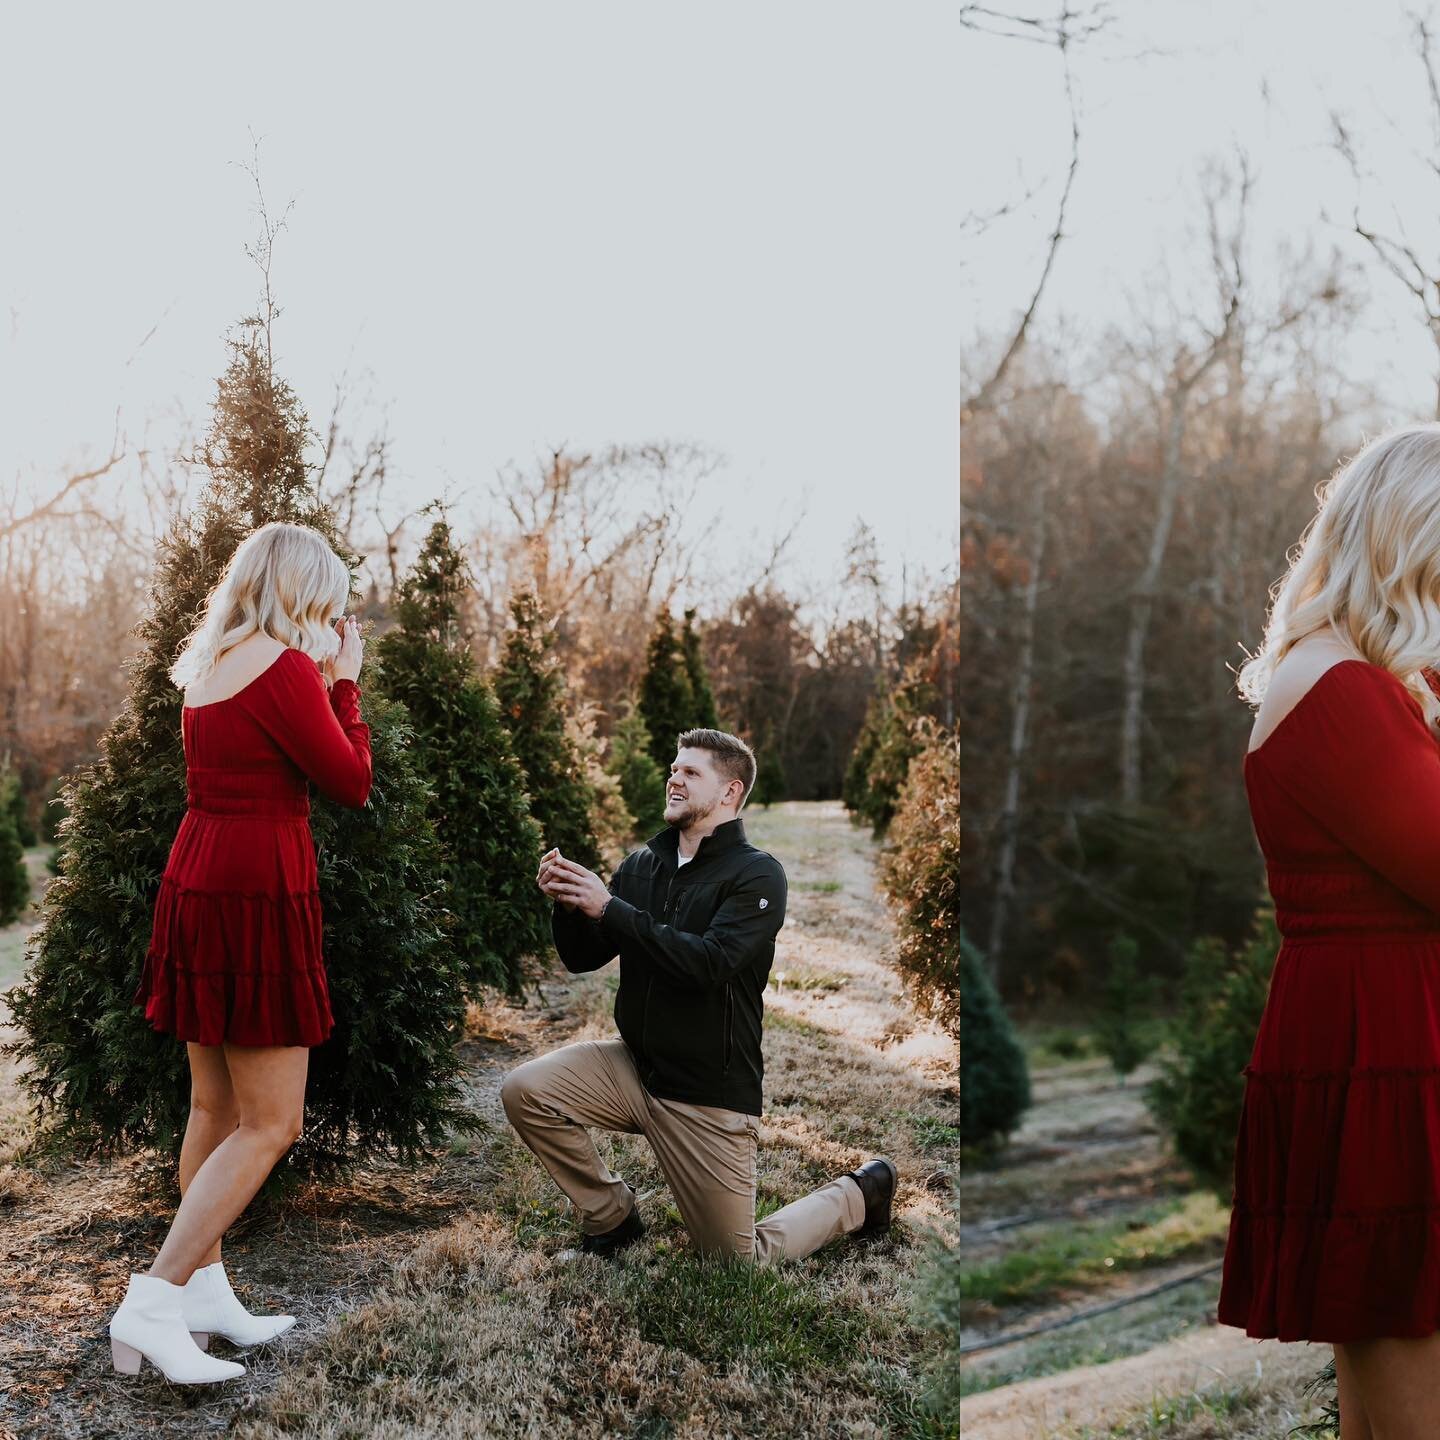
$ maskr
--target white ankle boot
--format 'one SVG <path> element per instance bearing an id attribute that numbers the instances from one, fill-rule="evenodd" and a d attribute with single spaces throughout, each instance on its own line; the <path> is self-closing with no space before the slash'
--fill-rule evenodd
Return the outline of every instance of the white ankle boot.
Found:
<path id="1" fill-rule="evenodd" d="M 202 1350 L 208 1347 L 210 1336 L 216 1334 L 238 1346 L 250 1346 L 265 1343 L 278 1337 L 294 1325 L 294 1317 L 288 1315 L 258 1316 L 248 1312 L 233 1292 L 221 1261 L 194 1271 L 183 1292 L 183 1310 L 186 1326 L 195 1342 Z"/>
<path id="2" fill-rule="evenodd" d="M 190 1336 L 182 1308 L 183 1288 L 153 1276 L 132 1273 L 124 1300 L 109 1323 L 113 1365 L 118 1373 L 134 1375 L 140 1372 L 143 1357 L 159 1368 L 169 1381 L 182 1384 L 213 1384 L 245 1374 L 245 1366 L 206 1355 Z"/>

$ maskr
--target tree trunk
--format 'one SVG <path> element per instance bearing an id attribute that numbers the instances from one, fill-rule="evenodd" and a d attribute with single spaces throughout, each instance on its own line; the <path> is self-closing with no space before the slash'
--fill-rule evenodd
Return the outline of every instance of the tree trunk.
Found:
<path id="1" fill-rule="evenodd" d="M 1011 698 L 1012 720 L 1004 797 L 999 818 L 995 889 L 986 954 L 990 976 L 999 988 L 1005 930 L 1014 896 L 1014 873 L 1018 839 L 1021 781 L 1027 754 L 1032 690 L 1035 665 L 1035 633 L 1047 528 L 1046 497 L 1048 476 L 1042 472 L 1036 483 L 1028 558 L 1029 572 L 1023 595 L 1019 644 Z"/>
<path id="2" fill-rule="evenodd" d="M 1181 461 L 1189 387 L 1178 388 L 1173 396 L 1163 455 L 1160 494 L 1145 567 L 1132 591 L 1122 673 L 1122 715 L 1120 761 L 1121 801 L 1127 806 L 1138 806 L 1143 796 L 1142 748 L 1145 684 L 1145 651 L 1154 600 L 1173 524 L 1182 472 Z"/>

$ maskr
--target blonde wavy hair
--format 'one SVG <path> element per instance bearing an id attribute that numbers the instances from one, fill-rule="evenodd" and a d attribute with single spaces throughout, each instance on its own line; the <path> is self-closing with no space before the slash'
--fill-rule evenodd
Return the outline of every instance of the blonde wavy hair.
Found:
<path id="1" fill-rule="evenodd" d="M 1293 554 L 1288 572 L 1274 587 L 1262 645 L 1238 670 L 1237 689 L 1250 704 L 1259 706 L 1277 664 L 1301 638 L 1329 624 L 1357 657 L 1393 672 L 1433 722 L 1440 713 L 1440 703 L 1420 672 L 1440 662 L 1440 421 L 1400 427 L 1372 439 L 1316 491 L 1319 505 Z"/>
<path id="2" fill-rule="evenodd" d="M 332 622 L 343 614 L 352 588 L 349 569 L 317 530 L 291 523 L 272 522 L 255 529 L 236 549 L 206 601 L 199 623 L 187 638 L 169 672 L 171 680 L 182 689 L 208 676 L 223 653 L 255 633 L 263 633 L 324 663 L 339 651 L 339 639 Z"/>

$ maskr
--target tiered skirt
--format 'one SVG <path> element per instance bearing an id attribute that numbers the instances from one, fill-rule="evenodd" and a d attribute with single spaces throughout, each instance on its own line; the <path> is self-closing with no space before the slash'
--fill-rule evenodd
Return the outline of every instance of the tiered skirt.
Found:
<path id="1" fill-rule="evenodd" d="M 1256 1337 L 1336 1342 L 1381 1337 L 1420 1337 L 1440 1329 L 1440 935 L 1287 940 L 1277 957 L 1265 1013 L 1249 1066 L 1235 1158 L 1232 1210 L 1217 1319 Z"/>
<path id="2" fill-rule="evenodd" d="M 135 999 L 154 1028 L 200 1045 L 316 1046 L 329 1037 L 333 1024 L 322 946 L 322 916 L 308 821 L 290 818 L 275 821 L 229 816 L 207 816 L 191 810 L 183 821 L 155 903 L 152 935 Z"/>

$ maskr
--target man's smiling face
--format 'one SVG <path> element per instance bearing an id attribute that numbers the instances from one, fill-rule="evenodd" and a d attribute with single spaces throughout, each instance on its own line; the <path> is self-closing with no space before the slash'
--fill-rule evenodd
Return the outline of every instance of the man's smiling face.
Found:
<path id="1" fill-rule="evenodd" d="M 738 810 L 738 800 L 742 789 L 741 782 L 726 777 L 717 770 L 712 752 L 695 747 L 686 747 L 679 750 L 666 785 L 666 801 L 663 817 L 667 825 L 684 830 L 709 818 L 729 798 L 729 806 Z"/>

